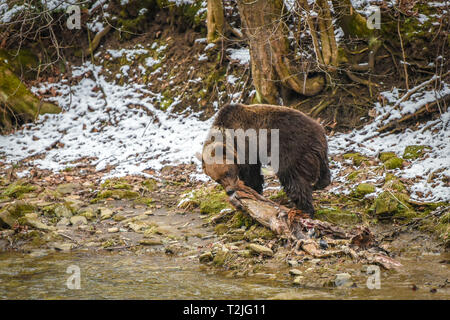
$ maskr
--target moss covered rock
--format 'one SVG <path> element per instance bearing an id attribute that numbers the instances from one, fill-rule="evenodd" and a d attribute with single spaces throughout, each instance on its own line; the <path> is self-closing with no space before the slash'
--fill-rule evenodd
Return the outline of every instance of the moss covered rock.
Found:
<path id="1" fill-rule="evenodd" d="M 375 192 L 375 186 L 369 183 L 361 183 L 356 187 L 354 191 L 354 195 L 361 198 L 368 194 Z"/>
<path id="2" fill-rule="evenodd" d="M 430 147 L 421 145 L 410 145 L 412 146 L 407 146 L 404 151 L 403 156 L 404 159 L 414 160 L 419 158 L 423 156 L 425 153 L 427 149 L 431 149 Z"/>
<path id="3" fill-rule="evenodd" d="M 363 156 L 359 153 L 348 153 L 343 155 L 343 158 L 347 160 L 352 160 L 353 165 L 358 166 L 360 166 L 363 162 L 367 160 L 367 158 Z"/>
<path id="4" fill-rule="evenodd" d="M 19 219 L 24 217 L 26 213 L 31 213 L 35 211 L 36 207 L 26 202 L 18 201 L 14 203 L 6 206 L 0 212 L 0 227 L 12 228 L 16 224 L 21 224 Z"/>
<path id="5" fill-rule="evenodd" d="M 414 213 L 412 209 L 408 206 L 409 196 L 403 193 L 385 191 L 378 196 L 374 203 L 374 207 L 376 215 L 380 216 L 403 215 L 403 216 L 408 215 L 413 215 Z"/>
<path id="6" fill-rule="evenodd" d="M 403 165 L 403 159 L 397 157 L 393 157 L 384 162 L 385 167 L 388 169 L 392 169 L 401 168 Z"/>
<path id="7" fill-rule="evenodd" d="M 384 163 L 385 162 L 390 159 L 396 157 L 396 154 L 393 152 L 381 152 L 379 155 L 379 157 L 380 161 Z"/>
<path id="8" fill-rule="evenodd" d="M 36 190 L 37 189 L 36 187 L 21 180 L 19 180 L 11 184 L 3 191 L 3 195 L 14 198 L 20 198 L 23 194 L 28 193 L 29 193 Z"/>

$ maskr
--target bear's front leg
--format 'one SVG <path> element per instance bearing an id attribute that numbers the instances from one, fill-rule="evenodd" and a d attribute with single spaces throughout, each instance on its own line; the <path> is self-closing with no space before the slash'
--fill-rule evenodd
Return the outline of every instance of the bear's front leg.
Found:
<path id="1" fill-rule="evenodd" d="M 243 181 L 245 185 L 251 188 L 260 194 L 264 193 L 263 192 L 263 188 L 264 178 L 261 174 L 261 164 L 239 164 L 239 179 Z"/>

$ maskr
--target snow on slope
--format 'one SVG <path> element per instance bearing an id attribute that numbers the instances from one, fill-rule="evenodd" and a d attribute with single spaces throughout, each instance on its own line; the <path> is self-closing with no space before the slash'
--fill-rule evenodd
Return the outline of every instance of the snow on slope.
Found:
<path id="1" fill-rule="evenodd" d="M 390 92 L 380 93 L 387 99 L 387 103 L 384 107 L 379 103 L 374 104 L 377 115 L 373 121 L 360 130 L 345 134 L 338 134 L 332 137 L 329 142 L 330 154 L 334 155 L 352 152 L 359 152 L 364 155 L 376 157 L 381 152 L 394 152 L 401 158 L 407 146 L 416 145 L 427 146 L 431 148 L 423 158 L 412 160 L 410 165 L 402 169 L 394 169 L 397 176 L 413 180 L 414 184 L 410 188 L 411 198 L 424 201 L 450 201 L 450 186 L 448 180 L 450 176 L 450 110 L 441 114 L 440 118 L 422 124 L 415 130 L 408 129 L 401 133 L 393 134 L 378 134 L 376 130 L 390 121 L 398 119 L 408 114 L 413 113 L 429 103 L 450 94 L 450 86 L 443 82 L 440 90 L 419 90 L 410 96 L 408 100 L 401 102 L 400 91 L 395 88 Z M 336 170 L 334 174 L 335 178 L 341 170 Z M 335 191 L 345 191 L 339 188 Z"/>
<path id="2" fill-rule="evenodd" d="M 92 72 L 96 81 L 90 78 L 84 78 L 72 88 L 65 82 L 54 84 L 44 84 L 39 88 L 33 88 L 33 92 L 54 87 L 61 95 L 48 100 L 56 102 L 66 111 L 57 115 L 40 116 L 38 123 L 29 130 L 19 131 L 12 135 L 0 137 L 0 152 L 7 155 L 7 161 L 16 162 L 32 155 L 45 154 L 45 158 L 36 160 L 32 163 L 44 169 L 58 171 L 73 165 L 69 163 L 85 157 L 97 157 L 92 161 L 98 171 L 109 165 L 117 166 L 109 175 L 114 176 L 137 174 L 148 168 L 159 169 L 165 164 L 188 163 L 196 160 L 195 152 L 201 151 L 201 146 L 210 125 L 209 121 L 203 122 L 198 120 L 196 115 L 184 116 L 174 116 L 154 108 L 152 102 L 159 96 L 141 85 L 130 83 L 122 86 L 107 81 L 100 75 L 101 67 L 87 63 L 80 67 L 74 67 L 73 76 Z M 46 151 L 46 148 L 56 143 L 59 142 L 61 147 Z M 136 108 L 131 109 L 130 106 L 141 106 L 140 110 Z"/>

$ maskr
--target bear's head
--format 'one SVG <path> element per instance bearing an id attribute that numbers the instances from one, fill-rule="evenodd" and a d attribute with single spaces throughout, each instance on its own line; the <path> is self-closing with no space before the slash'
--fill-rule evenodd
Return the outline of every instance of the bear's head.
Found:
<path id="1" fill-rule="evenodd" d="M 239 176 L 238 178 L 239 169 L 237 165 L 234 161 L 235 159 L 227 161 L 225 150 L 225 146 L 221 143 L 213 143 L 215 142 L 205 145 L 202 156 L 202 166 L 204 173 L 211 177 L 215 181 L 220 184 L 224 187 L 227 194 L 231 196 L 239 187 L 240 183 Z M 222 148 L 222 156 L 216 157 L 216 152 L 221 149 Z M 231 162 L 233 163 L 226 163 Z"/>

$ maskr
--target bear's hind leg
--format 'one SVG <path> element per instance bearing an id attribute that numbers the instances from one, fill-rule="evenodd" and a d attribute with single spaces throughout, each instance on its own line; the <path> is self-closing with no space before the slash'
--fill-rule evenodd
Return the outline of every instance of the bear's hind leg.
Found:
<path id="1" fill-rule="evenodd" d="M 239 165 L 239 178 L 243 181 L 245 185 L 251 188 L 260 194 L 262 194 L 263 190 L 264 177 L 261 174 L 261 164 L 241 164 L 243 165 Z"/>
<path id="2" fill-rule="evenodd" d="M 309 214 L 312 219 L 314 216 L 314 211 L 312 195 L 312 188 L 311 184 L 301 177 L 294 175 L 285 174 L 280 174 L 279 177 L 280 182 L 284 189 L 287 195 L 295 204 L 297 208 Z"/>

